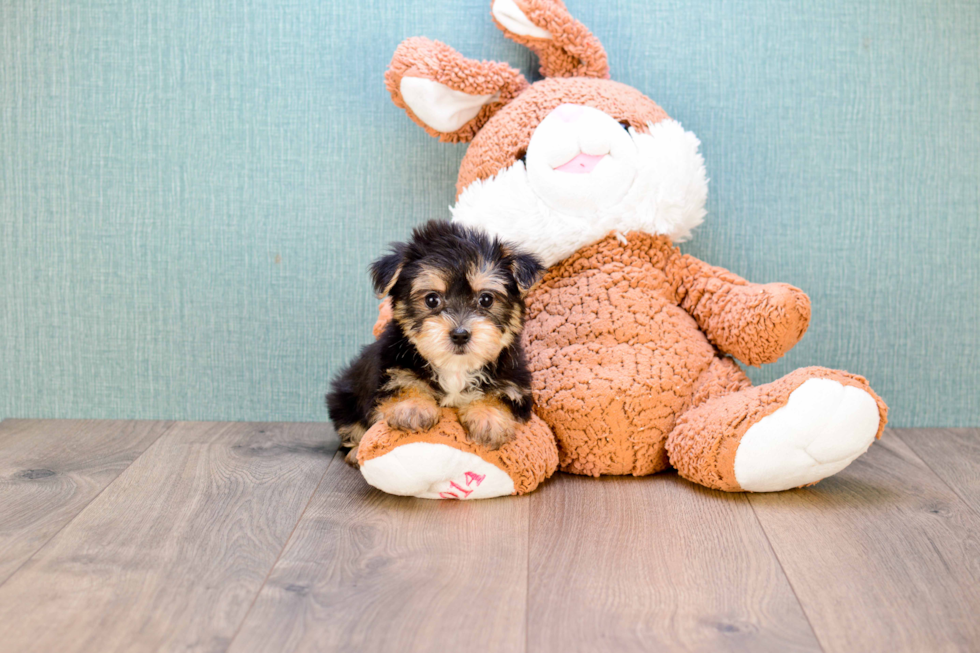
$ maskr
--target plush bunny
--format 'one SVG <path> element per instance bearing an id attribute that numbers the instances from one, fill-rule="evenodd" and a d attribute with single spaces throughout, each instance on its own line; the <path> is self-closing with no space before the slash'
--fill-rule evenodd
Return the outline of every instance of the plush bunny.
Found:
<path id="1" fill-rule="evenodd" d="M 358 452 L 362 473 L 369 483 L 389 493 L 437 498 L 478 498 L 530 491 L 556 469 L 583 475 L 648 475 L 673 467 L 690 481 L 725 491 L 778 491 L 812 484 L 843 469 L 882 435 L 888 408 L 861 376 L 817 367 L 799 369 L 774 382 L 754 388 L 734 359 L 755 366 L 776 361 L 802 338 L 810 319 L 810 300 L 801 290 L 782 283 L 758 285 L 678 251 L 673 242 L 685 240 L 704 217 L 707 185 L 698 139 L 636 89 L 608 79 L 607 57 L 599 41 L 568 13 L 561 0 L 493 0 L 491 14 L 506 36 L 537 53 L 545 79 L 529 85 L 519 72 L 503 63 L 470 61 L 446 45 L 423 38 L 407 39 L 396 50 L 385 79 L 393 101 L 427 132 L 445 142 L 471 142 L 459 170 L 453 220 L 488 231 L 539 256 L 550 270 L 529 296 L 524 342 L 532 371 L 537 417 L 497 452 L 470 444 L 451 410 L 445 409 L 441 423 L 427 433 L 394 432 L 381 422 L 365 435 Z"/>

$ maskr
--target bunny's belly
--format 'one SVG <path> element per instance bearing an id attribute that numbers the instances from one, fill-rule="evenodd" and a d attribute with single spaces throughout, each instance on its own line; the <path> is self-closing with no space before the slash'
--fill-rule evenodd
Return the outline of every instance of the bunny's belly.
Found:
<path id="1" fill-rule="evenodd" d="M 564 471 L 595 476 L 603 474 L 651 474 L 669 467 L 664 444 L 677 419 L 689 406 L 698 379 L 718 354 L 692 318 L 671 299 L 672 291 L 661 271 L 647 261 L 607 247 L 600 253 L 584 250 L 553 270 L 528 298 L 529 316 L 523 336 L 532 374 L 536 412 L 553 429 L 559 445 L 560 465 Z"/>

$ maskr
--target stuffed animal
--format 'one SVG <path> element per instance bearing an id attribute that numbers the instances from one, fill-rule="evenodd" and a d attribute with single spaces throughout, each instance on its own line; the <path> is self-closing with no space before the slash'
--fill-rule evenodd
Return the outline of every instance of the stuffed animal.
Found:
<path id="1" fill-rule="evenodd" d="M 801 368 L 771 383 L 754 388 L 735 360 L 754 367 L 777 360 L 798 342 L 808 327 L 811 303 L 803 291 L 783 283 L 755 284 L 680 252 L 672 243 L 686 240 L 705 215 L 707 183 L 698 139 L 638 90 L 610 80 L 606 55 L 599 41 L 568 12 L 561 0 L 493 0 L 491 14 L 504 35 L 538 54 L 544 79 L 531 85 L 508 64 L 468 60 L 448 46 L 423 38 L 409 38 L 397 48 L 385 78 L 394 103 L 431 135 L 445 142 L 470 142 L 458 174 L 452 220 L 485 230 L 536 254 L 550 270 L 529 296 L 524 342 L 532 372 L 537 417 L 519 431 L 517 439 L 494 452 L 470 443 L 452 411 L 445 408 L 441 423 L 426 433 L 397 432 L 378 422 L 363 438 L 359 451 L 360 468 L 367 482 L 389 493 L 433 498 L 466 499 L 527 493 L 558 468 L 578 475 L 649 475 L 671 468 L 692 482 L 723 491 L 778 491 L 812 484 L 845 468 L 882 435 L 888 408 L 861 376 L 819 367 Z"/>

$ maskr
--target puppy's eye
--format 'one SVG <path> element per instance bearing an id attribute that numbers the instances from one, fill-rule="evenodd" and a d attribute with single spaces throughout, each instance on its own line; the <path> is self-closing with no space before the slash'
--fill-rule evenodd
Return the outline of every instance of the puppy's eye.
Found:
<path id="1" fill-rule="evenodd" d="M 492 294 L 485 292 L 479 296 L 478 302 L 480 307 L 486 309 L 490 308 L 494 302 L 494 298 Z"/>
<path id="2" fill-rule="evenodd" d="M 439 295 L 433 292 L 426 295 L 424 299 L 424 302 L 427 307 L 431 309 L 434 309 L 439 307 L 441 303 L 441 299 Z"/>

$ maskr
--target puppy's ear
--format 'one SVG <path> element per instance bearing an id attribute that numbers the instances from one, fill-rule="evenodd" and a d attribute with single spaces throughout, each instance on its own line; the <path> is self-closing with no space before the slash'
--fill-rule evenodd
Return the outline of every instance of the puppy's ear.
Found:
<path id="1" fill-rule="evenodd" d="M 511 271 L 514 276 L 520 291 L 522 295 L 526 294 L 541 278 L 546 270 L 537 258 L 532 255 L 520 252 L 511 252 Z"/>
<path id="2" fill-rule="evenodd" d="M 392 252 L 374 262 L 370 268 L 375 291 L 378 298 L 382 298 L 388 295 L 400 276 L 404 263 L 407 246 L 402 243 L 392 245 Z"/>

